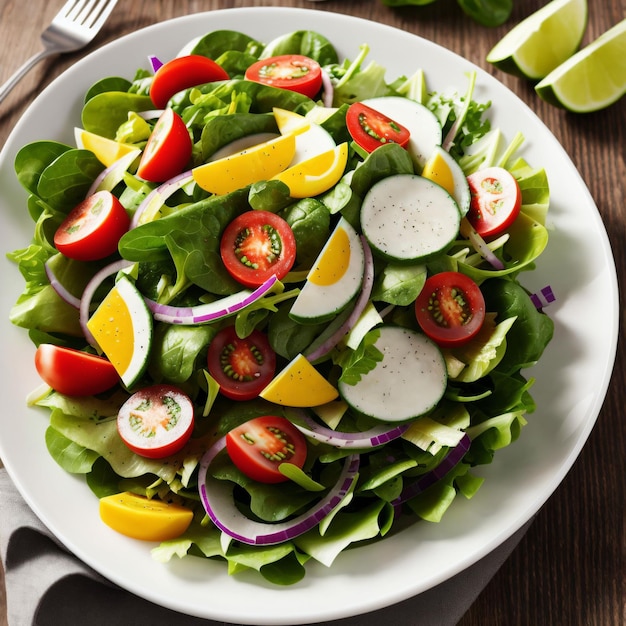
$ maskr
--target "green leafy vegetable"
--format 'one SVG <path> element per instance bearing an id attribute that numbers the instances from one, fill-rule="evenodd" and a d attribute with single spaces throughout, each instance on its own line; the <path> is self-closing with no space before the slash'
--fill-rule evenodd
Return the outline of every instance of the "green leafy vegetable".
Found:
<path id="1" fill-rule="evenodd" d="M 465 14 L 480 24 L 489 27 L 494 27 L 504 24 L 509 18 L 511 14 L 513 6 L 513 0 L 457 0 L 458 5 Z M 383 4 L 393 7 L 404 6 L 422 6 L 431 4 L 437 0 L 382 0 Z"/>

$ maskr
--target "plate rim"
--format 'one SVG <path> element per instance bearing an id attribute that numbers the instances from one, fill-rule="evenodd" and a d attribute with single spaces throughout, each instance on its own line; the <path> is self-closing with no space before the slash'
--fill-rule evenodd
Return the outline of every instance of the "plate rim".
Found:
<path id="1" fill-rule="evenodd" d="M 470 558 L 461 559 L 457 568 L 452 568 L 432 578 L 430 586 L 420 589 L 420 593 L 440 583 L 473 564 L 494 549 L 523 526 L 554 492 L 574 463 L 587 440 L 598 418 L 611 381 L 617 350 L 619 318 L 619 302 L 617 276 L 608 238 L 595 202 L 571 160 L 549 129 L 527 105 L 504 85 L 492 77 L 499 85 L 510 93 L 543 128 L 560 148 L 588 195 L 587 201 L 592 205 L 597 215 L 598 232 L 604 235 L 606 247 L 602 247 L 609 267 L 611 290 L 614 295 L 613 322 L 611 327 L 612 343 L 609 347 L 600 392 L 596 395 L 591 412 L 596 416 L 586 422 L 586 428 L 582 430 L 575 446 L 571 449 L 566 461 L 550 482 L 549 492 L 545 498 L 541 498 L 520 517 L 516 525 L 509 526 L 505 532 L 495 536 L 491 543 L 474 552 Z M 390 33 L 398 32 L 420 40 L 423 44 L 438 48 L 456 57 L 480 72 L 480 76 L 490 76 L 485 71 L 456 53 L 418 35 L 389 25 L 371 22 L 365 18 L 318 9 L 262 6 L 258 7 L 243 7 L 200 12 L 177 17 L 147 26 L 122 36 L 95 50 L 78 61 L 48 85 L 26 110 L 10 134 L 0 154 L 0 166 L 4 163 L 26 123 L 30 111 L 45 99 L 59 84 L 78 72 L 93 59 L 107 53 L 123 40 L 128 41 L 139 36 L 171 28 L 173 24 L 185 24 L 209 16 L 219 21 L 223 15 L 237 13 L 278 13 L 294 15 L 314 14 L 317 19 L 321 14 L 342 20 L 353 21 L 375 26 Z M 13 463 L 5 459 L 0 440 L 0 455 L 11 478 L 26 501 L 45 524 L 50 517 L 41 511 L 36 500 L 13 470 Z M 322 612 L 317 616 L 326 619 L 347 617 L 386 606 L 410 597 L 405 590 L 400 594 L 389 598 L 389 602 L 377 605 L 370 603 L 364 611 L 343 613 L 339 611 Z M 67 538 L 62 542 L 82 560 L 98 570 L 97 566 L 83 549 Z M 204 614 L 199 616 L 232 621 L 234 616 L 224 614 L 219 616 Z M 131 591 L 154 602 L 154 597 L 135 587 Z M 186 608 L 163 604 L 186 614 Z M 293 620 L 293 615 L 290 622 L 266 622 L 269 623 L 307 623 Z M 136 68 L 132 64 L 129 68 L 131 72 Z M 106 576 L 120 584 L 114 577 Z M 244 621 L 250 617 L 243 615 Z"/>

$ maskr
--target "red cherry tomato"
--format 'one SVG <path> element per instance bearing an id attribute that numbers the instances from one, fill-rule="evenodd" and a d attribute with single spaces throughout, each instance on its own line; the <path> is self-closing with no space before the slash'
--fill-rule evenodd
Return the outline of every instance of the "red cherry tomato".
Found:
<path id="1" fill-rule="evenodd" d="M 39 375 L 47 385 L 59 393 L 70 396 L 89 396 L 98 394 L 108 390 L 119 382 L 119 376 L 113 364 L 105 358 L 75 349 L 48 344 L 40 344 L 35 353 L 35 366 Z"/>
<path id="2" fill-rule="evenodd" d="M 505 169 L 500 167 L 492 167 L 474 172 L 467 177 L 471 194 L 471 203 L 467 218 L 479 235 L 486 237 L 499 234 L 508 228 L 519 215 L 521 204 L 521 191 L 519 185 L 513 175 Z"/>
<path id="3" fill-rule="evenodd" d="M 289 54 L 287 55 L 276 56 L 260 60 L 248 67 L 245 73 L 245 78 L 250 81 L 257 82 L 299 93 L 313 99 L 322 88 L 322 71 L 320 65 L 314 60 L 303 55 Z"/>
<path id="4" fill-rule="evenodd" d="M 346 116 L 346 122 L 348 130 L 353 140 L 365 151 L 371 152 L 385 143 L 397 143 L 404 148 L 410 140 L 410 131 L 397 122 L 385 115 L 360 102 L 356 102 L 349 106 Z"/>
<path id="5" fill-rule="evenodd" d="M 171 109 L 166 109 L 161 115 L 156 123 L 145 147 L 137 171 L 137 175 L 145 180 L 152 182 L 163 182 L 182 172 L 189 161 L 192 153 L 192 141 L 188 130 L 182 118 Z"/>
<path id="6" fill-rule="evenodd" d="M 54 236 L 54 244 L 61 253 L 70 258 L 82 261 L 89 261 L 102 259 L 116 252 L 119 239 L 129 228 L 130 220 L 125 209 L 116 196 L 110 192 L 104 190 L 95 193 L 84 200 L 71 210 L 59 227 Z"/>
<path id="7" fill-rule="evenodd" d="M 279 471 L 278 466 L 282 463 L 290 463 L 302 469 L 307 455 L 307 445 L 304 436 L 290 421 L 285 418 L 277 416 L 263 416 L 252 419 L 229 432 L 226 436 L 226 446 L 228 454 L 235 465 L 248 477 L 259 482 L 268 483 L 279 483 L 289 479 Z"/>
<path id="8" fill-rule="evenodd" d="M 290 271 L 296 259 L 296 242 L 293 232 L 287 222 L 279 216 L 267 211 L 253 210 L 242 214 L 236 218 L 226 227 L 220 242 L 220 252 L 222 260 L 227 270 L 235 280 L 248 287 L 258 287 L 274 274 L 280 280 Z"/>
<path id="9" fill-rule="evenodd" d="M 255 398 L 267 386 L 274 376 L 276 365 L 276 355 L 267 338 L 261 331 L 255 330 L 247 337 L 242 339 L 237 336 L 234 326 L 228 326 L 219 331 L 209 345 L 207 360 L 208 369 L 212 377 L 219 383 L 221 393 L 230 399 L 243 401 Z"/>
<path id="10" fill-rule="evenodd" d="M 485 316 L 485 304 L 483 296 L 477 284 L 466 275 L 456 272 L 442 272 L 428 278 L 415 303 L 415 310 L 417 321 L 425 334 L 442 347 L 452 347 L 462 345 L 474 337 L 481 329 Z"/>
<path id="11" fill-rule="evenodd" d="M 118 433 L 128 448 L 137 454 L 146 458 L 159 459 L 176 453 L 186 444 L 192 433 L 194 425 L 194 408 L 191 399 L 177 387 L 163 384 L 150 386 L 135 393 L 123 404 L 119 411 L 117 421 Z"/>
<path id="12" fill-rule="evenodd" d="M 214 61 L 205 56 L 197 55 L 187 55 L 170 60 L 161 66 L 154 75 L 150 89 L 150 97 L 157 108 L 161 109 L 165 108 L 170 98 L 177 93 L 185 89 L 207 83 L 229 79 L 228 73 Z"/>

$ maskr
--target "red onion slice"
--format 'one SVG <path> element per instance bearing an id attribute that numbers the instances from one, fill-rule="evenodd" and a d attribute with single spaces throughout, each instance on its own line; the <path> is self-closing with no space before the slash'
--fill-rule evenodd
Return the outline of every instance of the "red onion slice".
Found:
<path id="1" fill-rule="evenodd" d="M 155 109 L 151 110 L 139 111 L 135 113 L 143 119 L 147 121 L 150 120 L 157 119 L 163 114 L 164 110 L 162 109 Z"/>
<path id="2" fill-rule="evenodd" d="M 103 170 L 95 179 L 87 192 L 85 197 L 89 197 L 98 191 L 105 189 L 111 191 L 118 183 L 122 181 L 124 174 L 142 151 L 137 149 L 129 152 L 121 157 L 108 167 Z"/>
<path id="3" fill-rule="evenodd" d="M 355 324 L 358 320 L 366 307 L 370 297 L 374 281 L 374 266 L 372 252 L 364 237 L 360 237 L 362 243 L 364 255 L 364 275 L 360 294 L 351 313 L 342 325 L 325 341 L 313 351 L 304 355 L 310 362 L 314 362 L 324 356 L 333 349 Z"/>
<path id="4" fill-rule="evenodd" d="M 139 225 L 140 218 L 146 210 L 156 205 L 156 208 L 160 208 L 174 192 L 175 192 L 194 179 L 190 171 L 186 171 L 161 184 L 150 192 L 137 208 L 132 218 L 130 226 L 131 229 Z"/>
<path id="5" fill-rule="evenodd" d="M 254 521 L 243 515 L 237 508 L 233 498 L 234 483 L 216 479 L 208 475 L 208 468 L 219 452 L 225 448 L 227 438 L 221 437 L 203 456 L 200 463 L 198 481 L 199 494 L 206 512 L 216 527 L 237 541 L 251 545 L 271 545 L 291 540 L 313 528 L 339 505 L 348 493 L 357 477 L 359 466 L 359 455 L 352 455 L 346 458 L 342 471 L 336 483 L 325 496 L 306 512 L 291 520 L 279 523 L 266 523 Z"/>
<path id="6" fill-rule="evenodd" d="M 260 286 L 253 291 L 245 289 L 216 301 L 192 307 L 177 307 L 169 305 L 160 304 L 148 298 L 144 298 L 148 307 L 152 312 L 155 320 L 172 324 L 195 325 L 214 321 L 242 310 L 268 293 L 278 281 L 277 276 L 273 275 Z"/>
<path id="7" fill-rule="evenodd" d="M 471 225 L 465 218 L 461 222 L 461 226 L 460 233 L 468 239 L 478 254 L 491 264 L 496 270 L 501 270 L 505 269 L 503 262 L 499 259 L 489 247 L 485 241 Z"/>
<path id="8" fill-rule="evenodd" d="M 51 286 L 61 299 L 71 306 L 77 309 L 80 309 L 80 305 L 81 299 L 70 293 L 67 289 L 59 280 L 50 265 L 50 259 L 47 259 L 44 265 L 45 272 Z"/>
<path id="9" fill-rule="evenodd" d="M 469 435 L 465 434 L 456 446 L 452 448 L 436 468 L 420 477 L 414 482 L 404 488 L 400 496 L 392 502 L 395 507 L 418 495 L 426 489 L 437 482 L 452 470 L 462 459 L 470 448 L 471 442 Z"/>
<path id="10" fill-rule="evenodd" d="M 80 300 L 79 313 L 79 321 L 85 337 L 90 345 L 97 347 L 97 343 L 87 326 L 92 299 L 94 294 L 103 281 L 108 277 L 132 265 L 132 262 L 123 259 L 114 262 L 106 266 L 96 273 L 88 283 Z"/>
<path id="11" fill-rule="evenodd" d="M 550 285 L 547 285 L 537 292 L 530 295 L 530 298 L 533 304 L 537 309 L 541 309 L 547 306 L 556 300 L 556 298 Z"/>
<path id="12" fill-rule="evenodd" d="M 163 63 L 157 56 L 153 55 L 149 55 L 148 58 L 149 63 L 153 73 L 156 73 L 158 70 L 163 64 Z"/>
<path id="13" fill-rule="evenodd" d="M 306 428 L 294 421 L 293 425 L 305 435 L 318 441 L 326 443 L 337 448 L 354 449 L 360 449 L 378 446 L 389 442 L 400 437 L 408 429 L 409 425 L 405 424 L 390 427 L 388 424 L 382 424 L 362 432 L 348 432 L 336 431 L 319 424 L 303 411 L 297 411 L 299 418 L 307 424 Z"/>
<path id="14" fill-rule="evenodd" d="M 326 70 L 322 69 L 322 84 L 323 88 L 322 95 L 322 100 L 324 107 L 330 108 L 333 104 L 334 96 L 334 88 L 331 80 L 329 75 Z"/>

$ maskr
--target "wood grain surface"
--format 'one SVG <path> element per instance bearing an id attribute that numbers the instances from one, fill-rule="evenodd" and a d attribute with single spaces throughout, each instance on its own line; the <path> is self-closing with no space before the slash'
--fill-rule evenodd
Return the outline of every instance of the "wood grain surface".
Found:
<path id="1" fill-rule="evenodd" d="M 539 513 L 526 536 L 461 621 L 460 626 L 520 625 L 615 626 L 626 624 L 626 527 L 624 515 L 626 495 L 626 422 L 623 399 L 626 382 L 624 347 L 621 340 L 612 383 L 596 426 L 575 465 Z M 547 2 L 540 0 L 513 0 L 514 12 L 506 26 L 491 29 L 482 27 L 465 17 L 454 0 L 437 0 L 428 6 L 395 8 L 385 7 L 380 0 L 331 0 L 313 3 L 306 0 L 261 1 L 175 0 L 121 0 L 99 37 L 84 51 L 48 60 L 33 69 L 0 106 L 0 147 L 37 93 L 84 54 L 126 33 L 170 18 L 202 11 L 237 7 L 281 5 L 350 14 L 397 27 L 439 43 L 486 69 L 510 88 L 536 112 L 568 152 L 590 190 L 605 223 L 613 247 L 621 290 L 626 272 L 626 98 L 604 111 L 585 115 L 570 114 L 540 101 L 529 83 L 497 71 L 484 61 L 488 51 L 512 25 Z M 40 48 L 39 36 L 63 2 L 59 0 L 0 0 L 0 82 L 4 81 L 27 58 Z M 625 0 L 603 0 L 589 3 L 589 21 L 584 44 L 626 17 Z M 6 626 L 4 593 L 0 584 L 0 626 Z"/>

